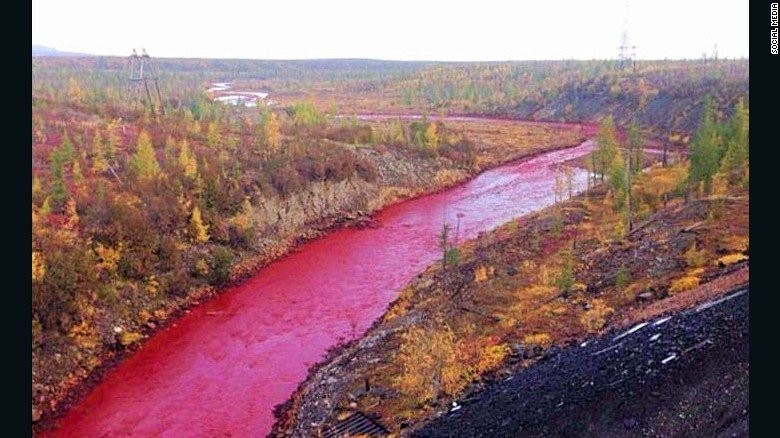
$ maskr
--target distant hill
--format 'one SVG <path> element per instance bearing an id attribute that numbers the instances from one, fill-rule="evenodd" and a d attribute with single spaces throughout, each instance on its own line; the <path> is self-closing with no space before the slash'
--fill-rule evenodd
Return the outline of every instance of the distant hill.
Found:
<path id="1" fill-rule="evenodd" d="M 89 56 L 93 56 L 93 55 L 81 53 L 70 52 L 66 52 L 60 51 L 54 48 L 38 45 L 32 45 L 32 57 L 70 57 Z"/>

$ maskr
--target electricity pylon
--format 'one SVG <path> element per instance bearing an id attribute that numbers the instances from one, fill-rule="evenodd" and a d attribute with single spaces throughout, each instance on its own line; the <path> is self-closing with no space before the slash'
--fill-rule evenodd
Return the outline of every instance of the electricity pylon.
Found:
<path id="1" fill-rule="evenodd" d="M 136 101 L 140 100 L 140 89 L 141 85 L 145 91 L 146 98 L 146 102 L 152 115 L 156 114 L 155 106 L 159 106 L 160 112 L 164 115 L 164 106 L 158 82 L 158 72 L 156 67 L 151 58 L 143 48 L 140 56 L 133 48 L 133 52 L 129 59 L 129 78 Z M 153 95 L 150 89 L 149 82 L 153 82 L 157 100 L 153 100 Z"/>

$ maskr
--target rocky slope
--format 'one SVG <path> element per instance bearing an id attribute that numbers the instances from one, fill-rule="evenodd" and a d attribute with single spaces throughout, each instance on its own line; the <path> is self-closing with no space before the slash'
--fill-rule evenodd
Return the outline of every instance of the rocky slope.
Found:
<path id="1" fill-rule="evenodd" d="M 536 365 L 489 384 L 482 390 L 468 396 L 465 403 L 455 405 L 446 413 L 411 435 L 418 437 L 442 437 L 579 436 L 621 437 L 626 436 L 748 436 L 749 326 L 749 290 L 743 287 L 718 300 L 710 301 L 676 314 L 643 321 L 629 329 L 613 330 L 596 339 L 548 353 Z"/>

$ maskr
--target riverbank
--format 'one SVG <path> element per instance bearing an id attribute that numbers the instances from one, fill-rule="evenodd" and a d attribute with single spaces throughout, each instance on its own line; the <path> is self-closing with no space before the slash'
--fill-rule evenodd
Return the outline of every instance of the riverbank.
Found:
<path id="1" fill-rule="evenodd" d="M 355 411 L 363 412 L 394 433 L 407 435 L 479 391 L 487 382 L 506 377 L 533 364 L 556 347 L 582 342 L 599 333 L 680 310 L 718 297 L 749 281 L 747 195 L 697 200 L 685 205 L 679 199 L 660 209 L 626 235 L 603 186 L 539 213 L 513 222 L 462 247 L 458 268 L 446 273 L 438 262 L 408 285 L 379 321 L 360 339 L 333 351 L 314 368 L 289 401 L 277 409 L 273 436 L 310 436 L 324 431 Z M 660 177 L 665 170 L 650 170 L 648 180 Z"/>
<path id="2" fill-rule="evenodd" d="M 357 191 L 353 192 L 374 204 L 369 204 L 345 200 L 342 205 L 364 205 L 359 209 L 338 210 L 338 214 L 305 222 L 290 234 L 281 237 L 275 245 L 266 246 L 266 254 L 245 259 L 231 270 L 231 282 L 237 284 L 273 261 L 293 252 L 304 243 L 336 229 L 350 226 L 371 225 L 371 215 L 403 200 L 441 191 L 448 187 L 453 187 L 488 169 L 501 165 L 502 161 L 484 161 L 480 167 L 467 171 L 439 173 L 443 166 L 417 166 L 411 163 L 395 166 L 389 164 L 392 152 L 377 155 L 370 149 L 357 148 L 358 152 L 380 165 L 380 181 L 391 181 L 384 184 L 385 190 Z M 190 294 L 182 300 L 172 303 L 162 317 L 154 316 L 127 329 L 140 334 L 142 341 L 125 347 L 108 350 L 103 357 L 98 358 L 101 363 L 85 378 L 71 382 L 62 403 L 54 410 L 43 410 L 41 419 L 34 427 L 36 434 L 55 425 L 56 421 L 87 396 L 116 366 L 147 343 L 143 340 L 159 332 L 175 327 L 181 317 L 219 296 L 226 289 L 204 288 Z M 551 131 L 537 130 L 538 135 L 512 145 L 479 143 L 479 151 L 490 151 L 494 156 L 514 159 L 525 154 L 536 155 L 546 150 L 556 150 L 569 147 L 583 139 L 575 129 L 568 135 L 557 128 Z M 394 181 L 412 181 L 412 187 L 398 186 Z M 322 196 L 322 201 L 314 201 L 323 205 L 328 205 L 327 198 Z M 311 201 L 300 199 L 299 204 L 311 205 Z M 290 212 L 289 207 L 277 208 Z M 493 149 L 504 149 L 502 153 Z M 547 144 L 540 141 L 547 138 Z"/>

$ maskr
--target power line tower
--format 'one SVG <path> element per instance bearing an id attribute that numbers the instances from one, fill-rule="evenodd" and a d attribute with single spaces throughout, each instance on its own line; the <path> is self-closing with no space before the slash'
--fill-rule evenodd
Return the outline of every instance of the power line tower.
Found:
<path id="1" fill-rule="evenodd" d="M 131 93 L 136 103 L 142 100 L 141 95 L 141 87 L 142 85 L 146 97 L 145 101 L 152 115 L 156 115 L 155 107 L 159 106 L 160 113 L 165 114 L 164 106 L 158 82 L 159 78 L 157 69 L 151 58 L 143 48 L 140 56 L 133 48 L 133 52 L 129 58 L 129 78 L 132 89 Z M 156 103 L 150 90 L 149 82 L 153 82 L 155 93 L 156 91 Z"/>
<path id="2" fill-rule="evenodd" d="M 623 30 L 621 38 L 621 43 L 618 49 L 618 66 L 621 68 L 633 67 L 634 71 L 636 70 L 635 59 L 636 45 L 629 45 L 628 32 L 628 21 L 629 5 L 627 1 L 624 5 L 624 13 Z"/>

